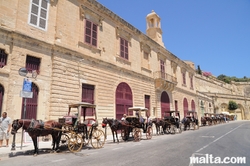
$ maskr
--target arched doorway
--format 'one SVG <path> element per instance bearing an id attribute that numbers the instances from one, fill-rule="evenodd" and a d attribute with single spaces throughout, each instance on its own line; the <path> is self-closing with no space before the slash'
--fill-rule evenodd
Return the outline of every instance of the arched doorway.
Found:
<path id="1" fill-rule="evenodd" d="M 23 97 L 22 104 L 22 111 L 21 118 L 24 119 L 33 119 L 31 118 L 36 119 L 37 117 L 37 112 L 38 98 L 39 90 L 37 86 L 33 83 L 32 82 L 32 86 L 33 98 L 27 98 L 26 101 L 26 109 L 25 118 L 24 115 L 24 99 Z"/>
<path id="2" fill-rule="evenodd" d="M 124 114 L 128 114 L 128 108 L 133 106 L 133 97 L 131 89 L 127 83 L 122 82 L 117 86 L 116 93 L 116 119 L 121 119 L 123 115 Z"/>
<path id="3" fill-rule="evenodd" d="M 184 98 L 183 103 L 184 117 L 187 115 L 188 109 L 188 102 L 186 98 Z"/>
<path id="4" fill-rule="evenodd" d="M 163 91 L 165 92 L 162 92 L 161 97 L 161 117 L 168 116 L 170 116 L 170 100 L 168 95 L 167 92 Z"/>
<path id="5" fill-rule="evenodd" d="M 2 108 L 3 102 L 4 92 L 4 88 L 0 83 L 0 117 L 2 114 Z"/>

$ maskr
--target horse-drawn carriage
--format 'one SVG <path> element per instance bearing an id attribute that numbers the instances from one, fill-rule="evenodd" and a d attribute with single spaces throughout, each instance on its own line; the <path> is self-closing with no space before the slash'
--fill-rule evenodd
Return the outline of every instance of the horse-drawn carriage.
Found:
<path id="1" fill-rule="evenodd" d="M 209 125 L 209 126 L 213 124 L 212 114 L 210 113 L 204 113 L 204 115 L 205 116 L 201 117 L 201 124 L 204 126 Z"/>
<path id="2" fill-rule="evenodd" d="M 212 113 L 211 114 L 212 123 L 215 125 L 220 123 L 221 121 L 221 119 L 220 114 Z"/>
<path id="3" fill-rule="evenodd" d="M 196 111 L 188 111 L 187 114 L 182 121 L 182 122 L 184 125 L 184 130 L 188 130 L 192 128 L 193 128 L 193 130 L 199 129 L 199 123 L 198 116 Z"/>
<path id="4" fill-rule="evenodd" d="M 104 132 L 97 127 L 98 125 L 95 109 L 95 105 L 88 103 L 80 102 L 80 103 L 69 105 L 68 115 L 63 117 L 64 118 L 59 118 L 59 121 L 54 120 L 44 121 L 32 119 L 15 119 L 12 124 L 12 128 L 11 133 L 14 135 L 13 140 L 13 146 L 15 146 L 15 135 L 20 128 L 26 131 L 32 139 L 34 146 L 34 155 L 38 155 L 38 145 L 37 138 L 40 136 L 45 136 L 52 135 L 52 143 L 53 147 L 52 150 L 59 150 L 59 144 L 67 145 L 68 149 L 72 152 L 76 152 L 81 150 L 82 146 L 91 143 L 93 148 L 100 148 L 104 146 L 105 140 Z M 71 108 L 77 108 L 77 116 L 73 115 L 70 115 L 71 112 Z M 88 118 L 89 112 L 92 112 L 91 117 L 92 118 Z M 83 118 L 81 121 L 81 116 Z"/>
<path id="5" fill-rule="evenodd" d="M 182 123 L 180 121 L 180 116 L 179 111 L 170 111 L 169 114 L 170 112 L 170 116 L 164 116 L 163 120 L 165 123 L 165 127 L 166 133 L 169 133 L 174 134 L 178 132 L 179 133 L 183 132 L 182 131 Z"/>
<path id="6" fill-rule="evenodd" d="M 169 111 L 166 116 L 164 114 L 162 118 L 156 118 L 152 119 L 152 123 L 155 124 L 156 130 L 156 134 L 169 134 L 169 133 L 173 134 L 177 133 L 181 133 L 183 129 L 183 126 L 181 122 L 180 121 L 180 115 L 179 111 Z"/>
<path id="7" fill-rule="evenodd" d="M 98 124 L 97 117 L 95 109 L 96 105 L 84 102 L 69 105 L 69 110 L 67 115 L 62 118 L 59 118 L 59 123 L 63 124 L 62 125 L 62 130 L 61 143 L 62 145 L 66 145 L 71 152 L 76 152 L 82 149 L 82 146 L 90 145 L 88 144 L 91 143 L 92 147 L 96 149 L 103 147 L 106 138 L 103 131 L 99 129 L 98 128 Z M 71 109 L 76 107 L 77 111 L 75 115 L 71 115 L 71 110 Z"/>
<path id="8" fill-rule="evenodd" d="M 125 121 L 127 122 L 129 127 L 129 130 L 128 135 L 131 131 L 133 134 L 134 140 L 136 141 L 140 141 L 142 136 L 142 131 L 140 130 L 143 130 L 143 133 L 146 133 L 146 137 L 147 139 L 151 139 L 152 137 L 153 131 L 152 127 L 152 123 L 149 117 L 148 109 L 143 107 L 131 107 L 129 108 L 128 109 L 128 115 L 130 116 L 127 116 Z"/>

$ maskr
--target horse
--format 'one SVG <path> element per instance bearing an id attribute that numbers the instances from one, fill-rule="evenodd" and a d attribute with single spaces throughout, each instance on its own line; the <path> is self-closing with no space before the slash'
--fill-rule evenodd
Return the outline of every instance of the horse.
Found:
<path id="1" fill-rule="evenodd" d="M 124 136 L 123 138 L 125 141 L 128 140 L 129 136 L 129 125 L 125 122 L 127 121 L 122 121 L 118 120 L 111 118 L 113 119 L 107 118 L 103 118 L 102 125 L 103 129 L 104 128 L 108 125 L 107 124 L 109 125 L 112 132 L 113 137 L 113 141 L 115 144 L 115 137 L 114 135 L 115 133 L 116 137 L 118 143 L 119 141 L 117 134 L 118 129 L 119 130 L 124 131 Z"/>
<path id="2" fill-rule="evenodd" d="M 32 139 L 34 147 L 34 156 L 38 155 L 37 137 L 42 136 L 46 136 L 50 134 L 51 135 L 53 140 L 52 144 L 53 144 L 52 150 L 54 151 L 59 149 L 59 145 L 61 137 L 62 131 L 62 124 L 61 124 L 58 122 L 53 120 L 45 121 L 47 122 L 42 122 L 37 120 L 31 119 L 17 119 L 13 121 L 12 126 L 11 134 L 16 134 L 18 130 L 18 129 L 23 128 L 29 135 Z"/>
<path id="3" fill-rule="evenodd" d="M 191 119 L 186 117 L 184 117 L 181 122 L 183 123 L 184 127 L 184 131 L 188 130 L 186 129 L 190 129 L 190 127 Z"/>
<path id="4" fill-rule="evenodd" d="M 155 124 L 156 130 L 156 134 L 158 135 L 161 134 L 159 133 L 164 134 L 165 124 L 165 122 L 160 118 L 154 118 L 153 120 L 152 118 L 152 123 Z"/>
<path id="5" fill-rule="evenodd" d="M 181 122 L 184 124 L 184 131 L 188 129 L 190 129 L 190 128 L 192 124 L 194 131 L 196 129 L 196 125 L 199 129 L 199 122 L 197 118 L 192 118 L 189 116 L 185 117 L 184 117 Z"/>
<path id="6" fill-rule="evenodd" d="M 206 122 L 209 126 L 213 124 L 213 121 L 211 117 L 205 117 L 207 116 L 203 117 L 206 119 Z"/>
<path id="7" fill-rule="evenodd" d="M 206 126 L 207 122 L 205 117 L 201 117 L 201 124 L 204 126 Z"/>

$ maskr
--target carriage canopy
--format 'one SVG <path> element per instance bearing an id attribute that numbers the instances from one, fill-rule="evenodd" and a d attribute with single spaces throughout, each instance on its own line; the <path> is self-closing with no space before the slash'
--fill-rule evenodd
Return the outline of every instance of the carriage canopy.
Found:
<path id="1" fill-rule="evenodd" d="M 143 107 L 129 107 L 128 110 L 128 112 L 131 112 L 132 110 L 134 116 L 134 113 L 138 113 L 138 116 L 146 116 L 146 114 L 149 110 L 147 108 Z"/>
<path id="2" fill-rule="evenodd" d="M 96 120 L 97 122 L 97 117 L 95 109 L 96 107 L 96 105 L 90 103 L 84 102 L 77 102 L 79 103 L 71 104 L 69 106 L 68 116 L 70 116 L 71 108 L 77 108 L 77 114 L 76 112 L 77 120 L 77 121 L 81 121 L 81 120 L 85 121 L 86 119 L 86 109 L 89 108 L 93 108 L 94 116 L 93 120 Z M 81 113 L 83 107 L 83 116 L 81 116 Z M 82 118 L 84 119 L 81 119 Z"/>

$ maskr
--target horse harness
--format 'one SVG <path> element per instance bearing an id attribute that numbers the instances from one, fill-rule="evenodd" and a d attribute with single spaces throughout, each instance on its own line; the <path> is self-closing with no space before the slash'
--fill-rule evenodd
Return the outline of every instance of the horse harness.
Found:
<path id="1" fill-rule="evenodd" d="M 38 120 L 32 119 L 28 128 L 27 127 L 27 131 L 30 131 L 38 129 L 44 129 L 44 122 L 42 120 Z"/>

